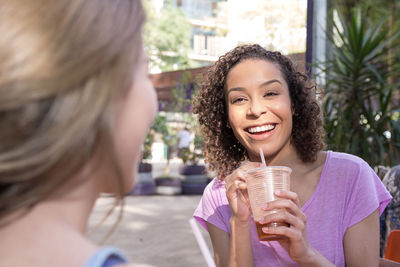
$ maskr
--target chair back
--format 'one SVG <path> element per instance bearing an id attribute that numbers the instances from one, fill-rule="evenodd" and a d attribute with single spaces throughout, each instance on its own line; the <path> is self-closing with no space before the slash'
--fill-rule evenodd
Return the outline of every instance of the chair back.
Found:
<path id="1" fill-rule="evenodd" d="M 389 234 L 384 258 L 388 259 L 393 261 L 400 262 L 400 230 L 392 230 Z"/>

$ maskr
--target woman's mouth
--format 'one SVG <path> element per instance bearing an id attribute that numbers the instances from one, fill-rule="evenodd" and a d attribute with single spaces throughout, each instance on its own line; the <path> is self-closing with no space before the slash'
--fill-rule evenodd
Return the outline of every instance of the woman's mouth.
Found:
<path id="1" fill-rule="evenodd" d="M 251 134 L 257 135 L 261 135 L 269 132 L 275 129 L 276 124 L 269 124 L 265 125 L 253 127 L 246 128 L 245 131 L 246 131 Z"/>

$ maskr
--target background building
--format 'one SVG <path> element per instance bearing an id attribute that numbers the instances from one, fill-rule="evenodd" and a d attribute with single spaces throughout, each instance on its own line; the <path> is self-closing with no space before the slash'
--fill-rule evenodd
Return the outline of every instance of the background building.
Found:
<path id="1" fill-rule="evenodd" d="M 280 1 L 268 0 L 255 0 L 247 1 L 245 5 L 241 0 L 173 0 L 169 1 L 159 0 L 149 0 L 159 17 L 169 5 L 184 11 L 190 30 L 187 37 L 190 42 L 188 51 L 189 67 L 200 67 L 209 65 L 221 55 L 239 44 L 250 43 L 257 43 L 271 50 L 277 50 L 285 54 L 304 53 L 306 49 L 307 0 L 284 0 Z M 178 66 L 168 70 L 184 69 Z M 160 70 L 154 68 L 151 72 L 159 72 Z"/>

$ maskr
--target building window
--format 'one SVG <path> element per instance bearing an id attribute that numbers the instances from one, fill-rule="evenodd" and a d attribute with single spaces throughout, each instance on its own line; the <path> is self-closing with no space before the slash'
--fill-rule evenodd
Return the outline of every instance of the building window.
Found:
<path id="1" fill-rule="evenodd" d="M 212 16 L 215 17 L 217 16 L 218 12 L 218 3 L 216 2 L 212 2 Z"/>

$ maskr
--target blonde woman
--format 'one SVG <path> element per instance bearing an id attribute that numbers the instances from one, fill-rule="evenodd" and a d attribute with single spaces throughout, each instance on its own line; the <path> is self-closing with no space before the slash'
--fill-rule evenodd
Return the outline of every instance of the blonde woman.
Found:
<path id="1" fill-rule="evenodd" d="M 123 254 L 113 247 L 99 247 L 85 237 L 88 219 L 96 200 L 101 192 L 118 194 L 118 200 L 133 187 L 142 143 L 156 112 L 156 96 L 148 77 L 146 60 L 141 39 L 141 29 L 145 17 L 140 0 L 2 0 L 0 4 L 0 213 L 0 266 L 60 267 L 83 266 L 129 266 Z"/>

